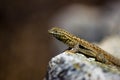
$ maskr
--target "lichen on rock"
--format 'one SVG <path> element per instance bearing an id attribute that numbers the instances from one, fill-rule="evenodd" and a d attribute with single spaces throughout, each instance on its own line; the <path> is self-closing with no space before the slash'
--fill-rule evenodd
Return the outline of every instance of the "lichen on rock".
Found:
<path id="1" fill-rule="evenodd" d="M 119 70 L 118 70 L 114 67 L 102 64 L 94 60 L 96 59 L 92 58 L 85 58 L 87 57 L 79 53 L 76 53 L 74 54 L 66 51 L 54 57 L 50 60 L 47 72 L 45 79 L 46 80 L 120 80 L 120 74 Z"/>

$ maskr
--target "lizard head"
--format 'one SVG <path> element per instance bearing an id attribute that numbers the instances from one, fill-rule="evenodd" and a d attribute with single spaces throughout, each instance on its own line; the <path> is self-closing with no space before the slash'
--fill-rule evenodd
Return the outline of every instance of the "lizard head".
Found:
<path id="1" fill-rule="evenodd" d="M 57 27 L 54 27 L 49 30 L 48 31 L 49 33 L 59 40 L 62 41 L 65 39 L 67 39 L 67 36 L 65 35 L 66 31 L 62 29 Z"/>
<path id="2" fill-rule="evenodd" d="M 57 39 L 63 42 L 63 43 L 68 44 L 69 46 L 73 46 L 74 45 L 74 43 L 76 44 L 77 42 L 76 41 L 73 42 L 73 39 L 72 38 L 74 38 L 73 35 L 63 29 L 56 27 L 51 28 L 50 30 L 47 31 Z M 76 42 L 76 43 L 75 43 Z M 69 44 L 70 44 L 70 45 Z"/>
<path id="3" fill-rule="evenodd" d="M 49 30 L 48 31 L 50 34 L 55 35 L 62 35 L 64 31 L 65 33 L 66 31 L 62 29 L 57 27 L 54 27 Z"/>
<path id="4" fill-rule="evenodd" d="M 65 42 L 70 39 L 68 39 L 69 37 L 68 38 L 69 35 L 67 34 L 71 34 L 63 29 L 56 27 L 54 27 L 49 30 L 48 31 L 49 33 L 59 40 L 63 42 Z"/>

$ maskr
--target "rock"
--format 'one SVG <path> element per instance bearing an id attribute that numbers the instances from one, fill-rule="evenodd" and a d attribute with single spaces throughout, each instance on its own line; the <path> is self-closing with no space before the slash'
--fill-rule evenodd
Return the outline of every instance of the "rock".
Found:
<path id="1" fill-rule="evenodd" d="M 52 58 L 50 62 L 49 63 L 48 69 L 47 72 L 45 79 L 46 80 L 120 80 L 120 72 L 116 67 L 110 66 L 100 63 L 94 60 L 96 59 L 92 58 L 88 58 L 83 55 L 84 54 L 76 53 L 74 54 L 70 52 L 66 51 Z"/>

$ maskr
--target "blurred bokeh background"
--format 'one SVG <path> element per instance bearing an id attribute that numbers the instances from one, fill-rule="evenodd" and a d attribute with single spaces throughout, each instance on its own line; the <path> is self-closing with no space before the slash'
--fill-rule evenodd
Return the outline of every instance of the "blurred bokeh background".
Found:
<path id="1" fill-rule="evenodd" d="M 47 67 L 48 62 L 52 56 L 56 55 L 56 54 L 65 49 L 65 46 L 50 36 L 47 31 L 49 29 L 53 26 L 58 26 L 66 29 L 72 33 L 85 39 L 86 39 L 91 42 L 100 42 L 104 37 L 116 34 L 119 35 L 120 33 L 120 1 L 118 0 L 62 0 L 10 0 L 0 0 L 0 80 L 42 80 L 45 75 Z"/>

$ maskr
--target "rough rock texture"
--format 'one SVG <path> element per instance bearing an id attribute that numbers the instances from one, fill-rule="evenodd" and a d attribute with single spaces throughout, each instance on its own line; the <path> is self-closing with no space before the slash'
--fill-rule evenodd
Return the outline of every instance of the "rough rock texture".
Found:
<path id="1" fill-rule="evenodd" d="M 118 70 L 114 67 L 102 64 L 97 62 L 92 58 L 87 58 L 83 55 L 78 53 L 74 54 L 71 53 L 66 51 L 67 52 L 64 52 L 52 58 L 50 62 L 49 63 L 47 74 L 45 80 L 120 80 L 120 74 L 119 70 Z"/>

